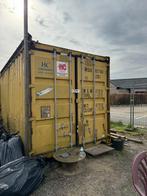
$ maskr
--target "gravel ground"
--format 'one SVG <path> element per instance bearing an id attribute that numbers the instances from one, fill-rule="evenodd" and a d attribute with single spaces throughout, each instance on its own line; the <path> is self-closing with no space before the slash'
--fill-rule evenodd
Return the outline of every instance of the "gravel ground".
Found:
<path id="1" fill-rule="evenodd" d="M 147 133 L 144 137 L 144 144 L 139 144 L 131 142 L 127 143 L 127 144 L 122 152 L 114 151 L 108 153 L 101 156 L 95 158 L 91 157 L 88 157 L 82 162 L 72 171 L 65 170 L 55 163 L 54 168 L 47 168 L 45 174 L 45 180 L 36 191 L 31 196 L 48 196 L 46 195 L 53 196 L 137 196 L 136 192 L 135 192 L 132 184 L 131 173 L 131 164 L 134 156 L 139 152 L 143 150 L 147 150 Z"/>

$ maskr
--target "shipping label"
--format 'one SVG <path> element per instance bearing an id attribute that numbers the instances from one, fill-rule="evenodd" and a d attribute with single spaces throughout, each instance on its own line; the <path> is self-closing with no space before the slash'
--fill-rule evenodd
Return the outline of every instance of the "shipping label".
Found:
<path id="1" fill-rule="evenodd" d="M 50 118 L 51 116 L 51 111 L 50 106 L 41 106 L 41 118 Z"/>
<path id="2" fill-rule="evenodd" d="M 43 74 L 43 75 L 46 74 L 44 75 L 49 74 L 53 74 L 53 66 L 50 59 L 48 58 L 37 57 L 35 58 L 36 70 L 37 74 L 40 74 L 38 75 Z"/>

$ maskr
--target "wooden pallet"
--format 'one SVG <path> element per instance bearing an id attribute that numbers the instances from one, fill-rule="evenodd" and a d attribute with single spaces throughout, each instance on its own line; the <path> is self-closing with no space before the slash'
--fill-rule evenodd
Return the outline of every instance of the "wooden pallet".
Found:
<path id="1" fill-rule="evenodd" d="M 92 156 L 97 156 L 103 154 L 107 152 L 109 152 L 115 149 L 111 147 L 104 144 L 98 144 L 98 145 L 90 147 L 91 148 L 86 148 L 85 151 L 86 153 Z"/>

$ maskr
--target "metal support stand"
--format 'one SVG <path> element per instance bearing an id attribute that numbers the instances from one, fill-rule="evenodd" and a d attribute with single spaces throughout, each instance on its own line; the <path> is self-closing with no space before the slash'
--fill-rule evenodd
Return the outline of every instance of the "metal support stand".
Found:
<path id="1" fill-rule="evenodd" d="M 134 129 L 134 89 L 130 89 L 130 127 L 133 131 Z"/>

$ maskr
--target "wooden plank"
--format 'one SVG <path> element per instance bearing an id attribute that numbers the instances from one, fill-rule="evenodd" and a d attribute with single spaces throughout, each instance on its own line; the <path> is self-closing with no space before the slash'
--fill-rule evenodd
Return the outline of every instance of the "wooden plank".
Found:
<path id="1" fill-rule="evenodd" d="M 114 138 L 115 137 L 116 138 L 120 138 L 124 139 L 128 141 L 131 141 L 142 144 L 144 142 L 142 140 L 134 138 L 132 138 L 118 134 L 114 133 L 112 133 L 111 131 L 110 136 Z"/>
<path id="2" fill-rule="evenodd" d="M 111 147 L 104 144 L 99 144 L 99 145 L 88 148 L 85 149 L 85 152 L 90 155 L 95 156 L 97 156 L 105 153 L 111 151 L 115 149 Z"/>

